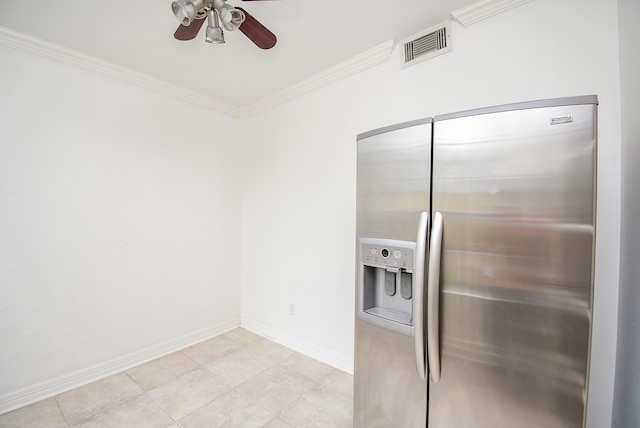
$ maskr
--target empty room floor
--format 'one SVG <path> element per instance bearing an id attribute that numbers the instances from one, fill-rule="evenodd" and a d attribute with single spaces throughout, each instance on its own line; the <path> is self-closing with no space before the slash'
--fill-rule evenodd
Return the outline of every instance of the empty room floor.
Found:
<path id="1" fill-rule="evenodd" d="M 161 428 L 224 427 L 304 428 L 317 427 L 352 427 L 353 385 L 352 376 L 238 327 L 224 334 L 96 382 L 0 416 L 0 427 L 157 427 Z"/>

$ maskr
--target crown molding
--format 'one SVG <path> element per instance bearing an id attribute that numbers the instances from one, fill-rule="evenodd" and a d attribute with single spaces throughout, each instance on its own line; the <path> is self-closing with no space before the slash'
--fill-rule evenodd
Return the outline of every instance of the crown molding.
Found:
<path id="1" fill-rule="evenodd" d="M 175 98 L 236 117 L 242 117 L 242 110 L 212 98 L 142 73 L 83 53 L 8 29 L 0 27 L 0 46 L 6 47 L 41 57 L 74 67 L 112 78 L 124 81 L 139 87 L 151 90 L 161 94 Z"/>
<path id="2" fill-rule="evenodd" d="M 170 83 L 140 72 L 40 39 L 0 27 L 0 45 L 101 75 L 124 81 L 139 87 L 239 118 L 247 117 L 333 83 L 386 61 L 391 57 L 394 41 L 389 41 L 276 93 L 261 100 L 244 107 L 236 107 L 196 92 Z"/>
<path id="3" fill-rule="evenodd" d="M 466 27 L 473 24 L 529 2 L 533 0 L 479 0 L 469 5 L 456 10 L 451 13 L 452 17 L 462 25 Z"/>
<path id="4" fill-rule="evenodd" d="M 331 84 L 389 60 L 392 54 L 394 45 L 394 41 L 390 40 L 326 70 L 310 77 L 302 81 L 272 95 L 247 106 L 243 110 L 244 116 L 250 116 L 278 105 L 300 96 Z"/>

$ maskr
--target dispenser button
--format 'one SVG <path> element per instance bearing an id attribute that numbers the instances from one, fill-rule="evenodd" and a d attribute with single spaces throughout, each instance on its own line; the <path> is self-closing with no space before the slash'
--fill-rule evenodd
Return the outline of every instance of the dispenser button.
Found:
<path id="1" fill-rule="evenodd" d="M 388 296 L 392 296 L 395 295 L 396 291 L 396 277 L 395 273 L 387 271 L 385 271 L 385 292 Z"/>
<path id="2" fill-rule="evenodd" d="M 384 248 L 381 250 L 381 254 L 383 258 L 385 258 L 389 256 L 389 250 L 385 248 Z"/>
<path id="3" fill-rule="evenodd" d="M 402 297 L 407 300 L 412 298 L 412 274 L 405 272 L 401 272 L 401 278 L 400 291 Z"/>
<path id="4" fill-rule="evenodd" d="M 398 259 L 402 257 L 402 253 L 399 249 L 395 249 L 393 252 L 393 254 L 394 258 Z"/>

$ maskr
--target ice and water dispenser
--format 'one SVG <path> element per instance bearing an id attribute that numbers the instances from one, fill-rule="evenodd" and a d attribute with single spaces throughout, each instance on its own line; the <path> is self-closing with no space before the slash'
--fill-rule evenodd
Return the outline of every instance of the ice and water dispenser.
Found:
<path id="1" fill-rule="evenodd" d="M 415 242 L 385 239 L 365 238 L 360 238 L 359 243 L 360 258 L 359 263 L 359 305 L 358 316 L 365 321 L 372 324 L 395 332 L 411 336 L 413 324 L 413 285 Z"/>

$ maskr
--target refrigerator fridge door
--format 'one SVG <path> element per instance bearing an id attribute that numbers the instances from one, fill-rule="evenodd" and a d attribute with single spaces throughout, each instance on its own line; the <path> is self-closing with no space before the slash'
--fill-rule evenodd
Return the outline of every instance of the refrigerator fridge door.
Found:
<path id="1" fill-rule="evenodd" d="M 434 118 L 433 213 L 442 216 L 439 287 L 440 330 L 427 340 L 440 345 L 440 352 L 428 362 L 440 370 L 429 383 L 429 426 L 435 428 L 458 427 L 490 428 L 535 427 L 580 427 L 584 425 L 591 330 L 595 221 L 596 125 L 597 100 L 594 95 L 497 107 Z"/>
<path id="2" fill-rule="evenodd" d="M 425 373 L 423 305 L 424 265 L 426 254 L 430 189 L 430 167 L 432 123 L 430 118 L 368 132 L 358 136 L 357 203 L 357 258 L 354 389 L 354 426 L 364 428 L 389 427 L 424 428 L 426 424 L 427 389 Z"/>

